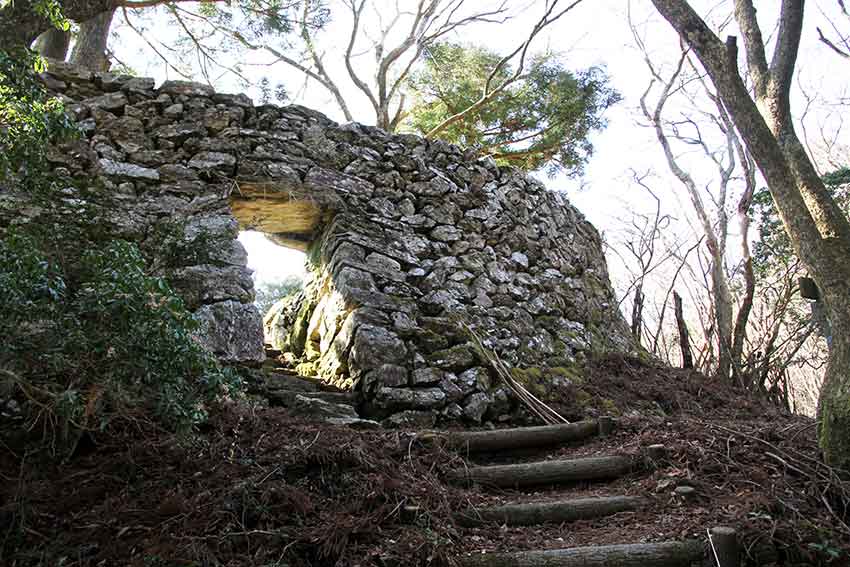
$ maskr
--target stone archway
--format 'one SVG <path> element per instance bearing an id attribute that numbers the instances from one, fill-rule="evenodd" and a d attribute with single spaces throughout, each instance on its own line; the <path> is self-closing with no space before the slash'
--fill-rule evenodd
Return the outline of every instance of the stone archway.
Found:
<path id="1" fill-rule="evenodd" d="M 514 366 L 546 379 L 545 369 L 568 367 L 594 351 L 628 351 L 634 344 L 615 304 L 597 231 L 563 197 L 518 171 L 467 158 L 458 147 L 409 135 L 395 135 L 357 124 L 339 125 L 304 107 L 253 106 L 245 96 L 218 94 L 205 85 L 170 81 L 155 89 L 151 79 L 91 74 L 52 63 L 48 84 L 65 97 L 87 137 L 77 145 L 77 158 L 67 160 L 68 148 L 55 159 L 78 175 L 87 175 L 122 194 L 112 219 L 115 233 L 146 242 L 156 226 L 179 219 L 184 241 L 208 252 L 201 260 L 192 253 L 166 272 L 202 321 L 206 344 L 228 362 L 261 360 L 260 316 L 250 303 L 253 291 L 244 251 L 236 240 L 239 224 L 270 234 L 278 243 L 308 250 L 316 273 L 281 334 L 308 368 L 329 382 L 360 391 L 370 414 L 381 416 L 399 412 L 436 412 L 445 418 L 474 421 L 497 417 L 511 408 L 506 391 L 497 384 L 458 321 L 463 321 L 482 339 L 484 346 Z M 147 254 L 156 258 L 160 248 L 150 243 Z"/>

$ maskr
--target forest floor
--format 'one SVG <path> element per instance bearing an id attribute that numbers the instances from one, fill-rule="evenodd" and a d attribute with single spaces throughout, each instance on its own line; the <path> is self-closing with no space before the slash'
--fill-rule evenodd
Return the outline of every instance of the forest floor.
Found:
<path id="1" fill-rule="evenodd" d="M 449 566 L 459 554 L 489 550 L 510 551 L 597 544 L 646 542 L 705 536 L 706 529 L 718 525 L 736 526 L 748 549 L 771 547 L 780 565 L 850 565 L 850 484 L 820 462 L 813 420 L 791 415 L 696 374 L 615 358 L 594 362 L 587 370 L 586 384 L 600 401 L 626 409 L 613 436 L 535 454 L 534 459 L 596 454 L 637 454 L 641 446 L 663 443 L 669 458 L 658 466 L 603 485 L 590 483 L 538 493 L 541 500 L 563 495 L 631 494 L 649 497 L 647 508 L 602 519 L 531 528 L 461 528 L 452 521 L 452 512 L 493 501 L 510 502 L 518 493 L 444 484 L 444 473 L 470 463 L 461 455 L 419 443 L 411 430 L 356 430 L 308 422 L 291 416 L 284 408 L 266 408 L 239 401 L 219 409 L 201 433 L 182 438 L 142 424 L 88 446 L 61 466 L 0 448 L 0 564 L 14 566 L 378 566 L 382 567 Z M 696 495 L 686 501 L 672 491 L 682 483 L 696 488 Z"/>

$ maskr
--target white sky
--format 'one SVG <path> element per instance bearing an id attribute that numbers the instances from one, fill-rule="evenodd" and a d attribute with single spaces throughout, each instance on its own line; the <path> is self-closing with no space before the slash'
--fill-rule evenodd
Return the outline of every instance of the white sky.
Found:
<path id="1" fill-rule="evenodd" d="M 594 138 L 595 153 L 582 180 L 542 179 L 550 188 L 566 190 L 573 204 L 613 243 L 632 213 L 654 206 L 631 181 L 632 172 L 655 171 L 650 184 L 663 198 L 665 210 L 678 220 L 669 230 L 684 233 L 691 231 L 690 207 L 675 179 L 670 176 L 653 132 L 639 123 L 638 99 L 648 84 L 648 73 L 633 43 L 626 16 L 627 0 L 587 0 L 555 25 L 535 43 L 536 50 L 550 49 L 562 53 L 571 68 L 603 65 L 625 100 L 608 112 L 609 127 Z M 828 134 L 840 123 L 842 108 L 834 106 L 837 99 L 847 99 L 847 78 L 850 65 L 832 54 L 818 42 L 815 27 L 822 19 L 818 7 L 832 11 L 833 0 L 810 1 L 799 61 L 799 83 L 818 98 L 807 118 L 810 133 L 825 128 Z M 478 43 L 504 53 L 517 44 L 541 10 L 542 0 L 509 0 L 509 5 L 521 14 L 507 24 L 464 28 L 462 35 L 450 39 Z M 276 83 L 278 76 L 297 97 L 292 102 L 315 108 L 342 122 L 342 116 L 325 90 L 313 83 L 303 88 L 303 77 L 287 66 L 265 67 L 262 55 L 246 54 L 246 71 L 266 74 Z M 365 97 L 344 79 L 340 47 L 347 41 L 345 8 L 336 0 L 335 22 L 323 33 L 328 68 L 343 89 L 355 115 L 368 124 L 372 119 L 372 110 Z M 279 248 L 256 234 L 244 234 L 240 239 L 249 251 L 249 266 L 256 271 L 257 281 L 271 281 L 303 269 L 300 254 Z M 631 13 L 655 59 L 671 62 L 678 54 L 678 38 L 657 14 L 648 0 L 633 0 Z M 176 78 L 129 29 L 117 26 L 119 42 L 112 46 L 119 58 L 143 75 L 159 78 Z M 730 2 L 697 0 L 693 3 L 703 15 L 710 13 L 714 22 L 731 13 Z M 609 254 L 609 266 L 614 280 L 622 279 L 624 267 L 617 257 Z M 241 90 L 235 81 L 224 78 L 214 85 L 222 92 Z M 757 2 L 766 19 L 779 1 Z M 173 33 L 156 18 L 149 25 L 159 33 Z M 472 5 L 492 6 L 492 0 L 472 0 Z M 695 175 L 709 174 L 702 166 L 694 165 Z M 366 15 L 366 24 L 374 23 L 374 14 Z M 769 37 L 773 28 L 767 24 L 764 34 Z M 372 56 L 365 55 L 362 64 L 367 65 Z M 794 102 L 801 108 L 800 96 Z M 400 0 L 402 5 L 413 0 Z"/>

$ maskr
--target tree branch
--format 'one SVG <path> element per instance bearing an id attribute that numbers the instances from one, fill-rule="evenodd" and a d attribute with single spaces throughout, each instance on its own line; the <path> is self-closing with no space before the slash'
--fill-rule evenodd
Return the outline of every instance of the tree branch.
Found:
<path id="1" fill-rule="evenodd" d="M 770 76 L 765 53 L 765 48 L 761 32 L 757 20 L 756 11 L 753 4 L 753 0 L 735 0 L 735 17 L 744 39 L 748 68 L 758 96 L 762 96 L 766 94 Z"/>
<path id="2" fill-rule="evenodd" d="M 802 30 L 804 6 L 804 0 L 782 0 L 779 30 L 776 44 L 770 66 L 771 81 L 776 92 L 773 96 L 779 97 L 777 101 L 787 101 L 790 96 L 790 91 Z"/>
<path id="3" fill-rule="evenodd" d="M 432 138 L 453 124 L 464 119 L 468 116 L 472 115 L 491 101 L 496 95 L 521 78 L 524 68 L 528 50 L 536 36 L 544 29 L 561 18 L 584 0 L 575 0 L 559 12 L 555 11 L 560 0 L 553 0 L 548 3 L 543 16 L 536 22 L 526 39 L 511 52 L 500 60 L 488 76 L 479 99 L 474 103 L 462 111 L 447 118 L 424 135 L 428 138 Z M 502 82 L 496 86 L 492 87 L 493 80 L 506 65 L 519 55 L 514 72 Z"/>

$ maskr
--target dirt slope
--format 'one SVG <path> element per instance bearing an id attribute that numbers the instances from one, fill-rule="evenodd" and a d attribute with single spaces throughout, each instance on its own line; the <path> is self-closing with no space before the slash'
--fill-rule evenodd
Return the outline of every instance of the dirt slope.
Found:
<path id="1" fill-rule="evenodd" d="M 142 425 L 118 435 L 102 436 L 64 466 L 48 466 L 37 456 L 24 457 L 7 446 L 0 457 L 0 528 L 3 534 L 0 561 L 3 565 L 124 566 L 382 566 L 449 565 L 462 552 L 562 547 L 576 545 L 655 541 L 704 535 L 706 528 L 718 525 L 736 526 L 751 550 L 769 548 L 780 565 L 848 565 L 850 534 L 847 524 L 850 486 L 819 461 L 813 421 L 786 414 L 700 376 L 623 359 L 605 359 L 586 369 L 584 411 L 589 414 L 612 410 L 621 413 L 618 431 L 611 437 L 535 454 L 534 459 L 609 453 L 637 454 L 640 447 L 661 442 L 668 447 L 668 458 L 651 468 L 606 485 L 622 493 L 649 496 L 649 507 L 608 518 L 540 528 L 460 528 L 451 521 L 452 510 L 512 500 L 516 493 L 451 486 L 443 482 L 444 472 L 475 462 L 451 452 L 421 445 L 409 431 L 363 431 L 312 423 L 290 416 L 285 409 L 256 407 L 242 401 L 220 409 L 204 432 L 182 439 Z M 600 485 L 586 484 L 571 487 L 571 495 L 602 494 Z M 673 492 L 682 483 L 698 489 L 687 501 Z M 558 497 L 558 490 L 539 493 L 541 499 Z"/>

